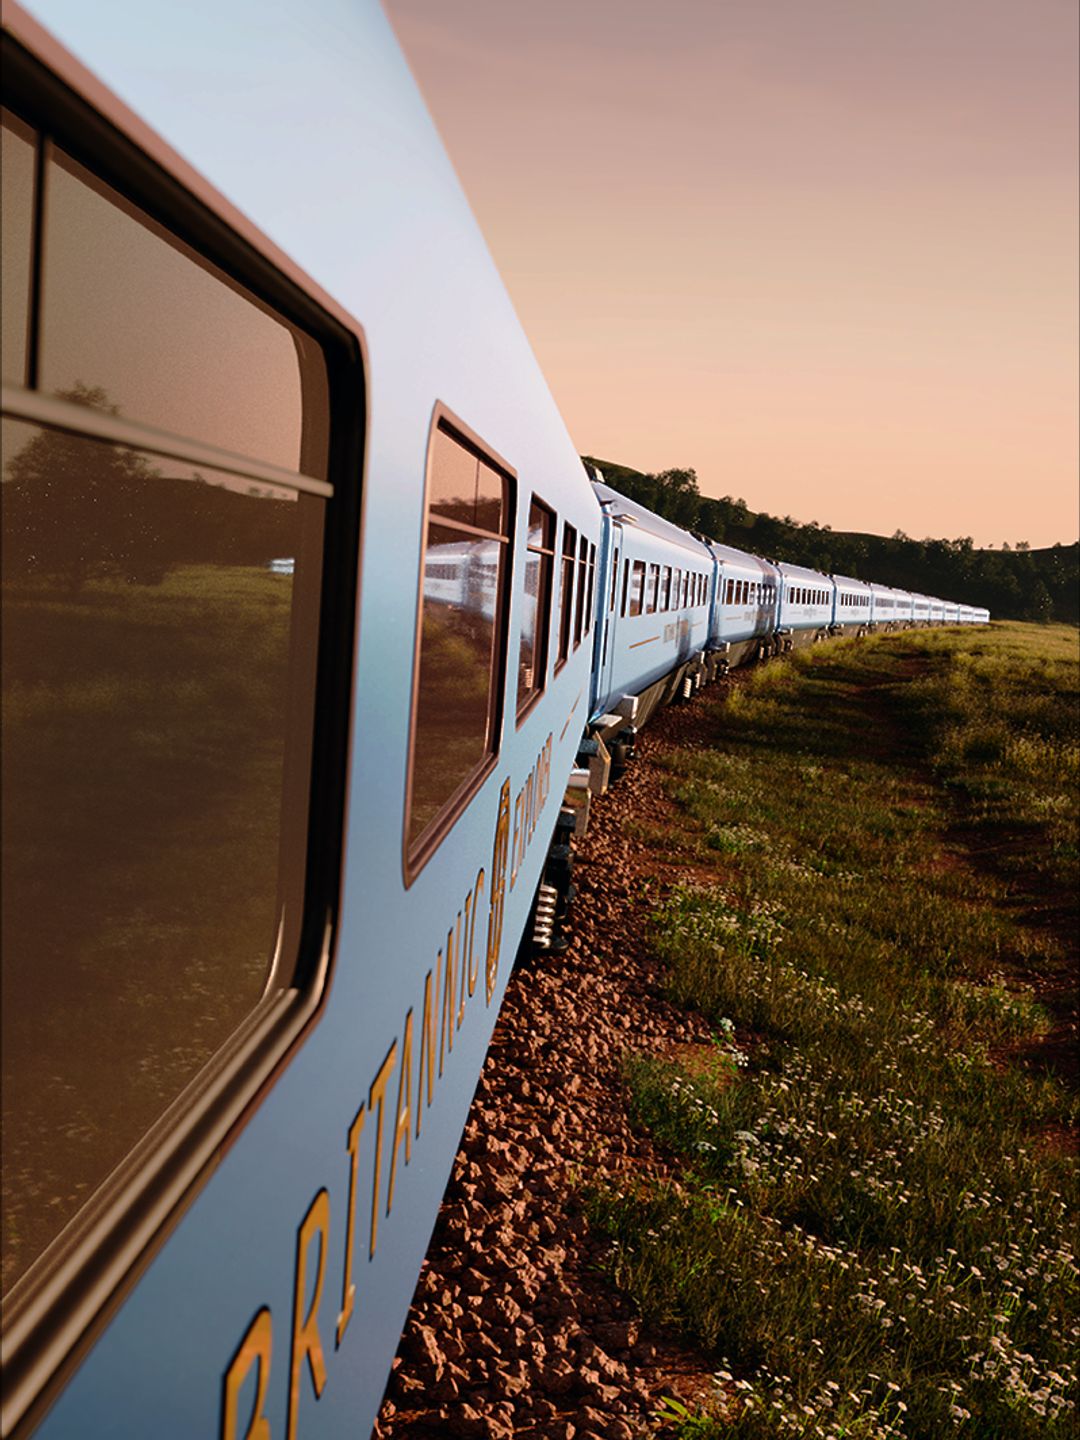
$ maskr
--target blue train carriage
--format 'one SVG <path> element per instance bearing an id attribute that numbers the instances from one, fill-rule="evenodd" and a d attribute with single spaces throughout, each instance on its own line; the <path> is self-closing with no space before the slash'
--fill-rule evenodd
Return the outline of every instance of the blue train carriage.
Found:
<path id="1" fill-rule="evenodd" d="M 708 635 L 714 561 L 703 541 L 623 496 L 597 479 L 592 487 L 602 513 L 603 531 L 598 623 L 589 733 L 603 741 L 614 738 L 632 745 L 633 736 L 658 707 L 677 696 L 689 696 L 707 676 L 705 654 Z"/>
<path id="2" fill-rule="evenodd" d="M 912 593 L 912 608 L 911 623 L 917 627 L 929 627 L 933 622 L 933 602 L 930 596 Z"/>
<path id="3" fill-rule="evenodd" d="M 587 715 L 600 511 L 379 7 L 152 6 L 43 0 L 5 8 L 4 287 L 4 1434 L 244 1437 L 365 1434 L 375 1415 L 517 945 L 526 925 Z M 330 93 L 336 116 L 314 147 L 292 117 L 322 115 Z M 222 83 L 214 57 L 244 55 L 246 84 Z M 701 621 L 705 600 L 649 622 Z M 650 677 L 626 666 L 624 689 L 637 694 Z"/>
<path id="4" fill-rule="evenodd" d="M 804 647 L 828 638 L 834 612 L 834 583 L 831 577 L 806 568 L 782 562 L 778 564 L 780 596 L 777 631 L 783 649 L 790 650 Z"/>
<path id="5" fill-rule="evenodd" d="M 872 609 L 873 589 L 870 584 L 847 576 L 833 575 L 834 594 L 833 611 L 830 632 L 835 635 L 851 635 L 860 636 L 869 632 L 872 624 Z"/>
<path id="6" fill-rule="evenodd" d="M 912 612 L 912 598 L 909 592 L 899 590 L 871 581 L 871 611 L 870 615 L 871 629 L 875 631 L 891 631 L 907 627 L 910 623 Z"/>
<path id="7" fill-rule="evenodd" d="M 732 547 L 710 541 L 707 547 L 716 565 L 715 588 L 709 632 L 709 655 L 718 657 L 724 669 L 755 659 L 765 659 L 777 652 L 780 574 L 778 567 L 769 561 Z"/>

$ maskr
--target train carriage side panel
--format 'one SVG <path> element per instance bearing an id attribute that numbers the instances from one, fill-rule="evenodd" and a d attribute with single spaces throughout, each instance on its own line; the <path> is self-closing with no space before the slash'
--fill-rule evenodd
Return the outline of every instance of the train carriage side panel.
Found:
<path id="1" fill-rule="evenodd" d="M 776 629 L 779 604 L 779 576 L 775 565 L 756 556 L 716 542 L 709 542 L 709 549 L 717 564 L 716 589 L 709 638 L 710 648 L 723 653 L 731 666 L 765 652 Z"/>
<path id="2" fill-rule="evenodd" d="M 872 587 L 867 583 L 843 575 L 833 575 L 835 592 L 832 627 L 837 634 L 861 634 L 869 628 L 871 620 Z"/>
<path id="3" fill-rule="evenodd" d="M 815 571 L 783 562 L 778 565 L 780 592 L 779 628 L 790 647 L 799 648 L 827 635 L 833 611 L 833 583 L 830 577 Z"/>
<path id="4" fill-rule="evenodd" d="M 33 10 L 45 33 L 13 6 L 4 21 L 88 105 L 183 185 L 195 186 L 215 228 L 257 228 L 364 331 L 369 391 L 353 723 L 340 908 L 321 921 L 331 941 L 315 1019 L 253 1090 L 242 1093 L 243 1115 L 211 1131 L 215 1148 L 151 1225 L 137 1259 L 106 1293 L 93 1290 L 66 1332 L 61 1300 L 32 1297 L 44 1320 L 23 1344 L 22 1391 L 45 1436 L 242 1434 L 256 1399 L 273 1435 L 363 1433 L 376 1411 L 588 710 L 598 506 L 385 19 L 374 4 L 267 10 L 253 1 L 149 8 L 121 1 L 40 0 Z M 439 738 L 439 715 L 416 700 L 417 677 L 429 698 L 444 695 L 465 715 L 457 751 Z M 559 665 L 554 651 L 564 605 L 570 609 L 570 649 Z M 91 124 L 82 137 L 88 160 L 114 142 Z M 76 1249 L 74 1262 L 89 1272 L 103 1253 Z M 572 531 L 569 583 L 556 575 Z M 454 646 L 466 692 L 454 695 Z M 237 85 L 234 55 L 245 54 L 245 81 Z M 549 576 L 547 607 L 536 605 L 543 575 Z M 549 625 L 544 658 L 539 609 Z M 340 483 L 360 487 L 358 469 Z"/>
<path id="5" fill-rule="evenodd" d="M 605 510 L 620 556 L 621 573 L 616 579 L 614 612 L 608 616 L 609 636 L 607 665 L 594 700 L 592 720 L 617 712 L 627 697 L 631 702 L 651 691 L 648 701 L 634 707 L 635 723 L 644 723 L 647 710 L 669 696 L 662 692 L 668 679 L 674 686 L 705 649 L 709 607 L 710 554 L 699 540 L 601 483 L 594 483 L 594 490 Z M 610 604 L 612 588 L 609 584 L 607 599 Z"/>

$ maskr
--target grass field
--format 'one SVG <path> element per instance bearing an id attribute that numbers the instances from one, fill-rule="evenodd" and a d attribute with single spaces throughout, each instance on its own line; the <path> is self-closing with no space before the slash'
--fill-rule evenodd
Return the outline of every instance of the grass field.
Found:
<path id="1" fill-rule="evenodd" d="M 679 1437 L 1063 1437 L 1075 1434 L 1077 1389 L 1076 1104 L 1064 1018 L 1074 1013 L 1080 669 L 1076 630 L 1010 624 L 976 632 L 940 631 L 831 644 L 757 672 L 707 709 L 704 747 L 670 752 L 663 760 L 674 825 L 646 837 L 690 875 L 652 916 L 652 938 L 674 999 L 708 1017 L 713 1045 L 667 1055 L 629 1055 L 624 1071 L 630 1107 L 670 1162 L 664 1182 L 642 1180 L 634 1192 L 594 1191 L 592 1218 L 612 1239 L 611 1270 L 651 1319 L 677 1328 L 716 1364 L 715 1403 L 692 1412 L 671 1401 L 664 1413 Z"/>

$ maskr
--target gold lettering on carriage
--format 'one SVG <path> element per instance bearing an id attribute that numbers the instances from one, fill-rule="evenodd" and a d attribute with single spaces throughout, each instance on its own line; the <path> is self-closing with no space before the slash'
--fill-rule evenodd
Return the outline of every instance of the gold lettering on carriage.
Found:
<path id="1" fill-rule="evenodd" d="M 332 1246 L 341 1247 L 341 1302 L 334 1331 L 334 1350 L 338 1350 L 363 1297 L 355 1272 L 359 1260 L 356 1233 L 360 1194 L 368 1188 L 371 1209 L 367 1217 L 369 1263 L 377 1255 L 379 1215 L 391 1216 L 396 1188 L 409 1167 L 414 1139 L 420 1143 L 424 1112 L 430 1107 L 477 988 L 482 962 L 486 1006 L 491 1004 L 497 988 L 508 886 L 512 888 L 550 789 L 552 738 L 550 734 L 512 807 L 510 779 L 505 779 L 500 789 L 489 872 L 481 866 L 446 931 L 446 939 L 426 973 L 417 1006 L 407 1008 L 400 1034 L 393 1037 L 354 1112 L 344 1141 L 344 1226 L 333 1236 L 328 1188 L 319 1186 L 297 1230 L 293 1267 L 292 1320 L 288 1363 L 285 1440 L 294 1440 L 301 1430 L 302 1400 L 318 1400 L 331 1376 L 319 1328 L 319 1312 Z M 273 1350 L 273 1320 L 270 1306 L 259 1306 L 231 1359 L 222 1385 L 221 1440 L 274 1440 L 266 1408 Z"/>

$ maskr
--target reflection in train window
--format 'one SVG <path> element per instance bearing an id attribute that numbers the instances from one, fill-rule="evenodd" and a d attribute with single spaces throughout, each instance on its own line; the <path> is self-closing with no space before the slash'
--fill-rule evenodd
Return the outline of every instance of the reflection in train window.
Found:
<path id="1" fill-rule="evenodd" d="M 33 232 L 35 148 L 46 142 L 5 112 L 3 119 L 4 379 L 2 534 L 3 674 L 0 779 L 3 837 L 3 1293 L 14 1285 L 261 1002 L 296 985 L 305 889 L 330 426 L 327 366 L 321 343 L 81 168 L 61 158 L 42 167 L 44 232 Z M 133 444 L 126 417 L 170 431 L 159 447 Z M 194 464 L 207 443 L 230 455 Z"/>
<path id="2" fill-rule="evenodd" d="M 632 567 L 629 615 L 638 617 L 642 612 L 645 576 L 645 561 L 634 561 Z"/>
<path id="3" fill-rule="evenodd" d="M 576 614 L 574 629 L 574 649 L 579 646 L 585 629 L 586 597 L 588 578 L 587 570 L 588 540 L 583 534 L 580 538 L 577 571 L 577 591 Z"/>
<path id="4" fill-rule="evenodd" d="M 306 829 L 306 782 L 289 785 L 288 775 L 308 775 L 323 500 L 60 430 L 5 419 L 3 487 L 3 738 L 2 757 L 4 941 L 3 1078 L 4 1290 L 15 1281 L 260 1000 L 284 926 L 286 897 L 302 895 Z M 298 712 L 288 696 L 307 695 Z"/>
<path id="5" fill-rule="evenodd" d="M 434 431 L 429 455 L 427 528 L 422 583 L 422 607 L 414 692 L 407 835 L 410 858 L 415 860 L 425 837 L 432 842 L 445 830 L 494 759 L 498 746 L 502 691 L 500 655 L 508 597 L 508 543 L 510 512 L 510 479 L 441 420 Z"/>
<path id="6" fill-rule="evenodd" d="M 559 643 L 556 664 L 556 671 L 565 663 L 569 655 L 572 630 L 575 559 L 577 543 L 577 533 L 576 528 L 564 522 L 561 566 Z"/>
<path id="7" fill-rule="evenodd" d="M 648 568 L 648 575 L 646 595 L 646 613 L 655 613 L 657 606 L 657 601 L 659 566 L 651 563 Z"/>
<path id="8" fill-rule="evenodd" d="M 534 496 L 530 506 L 529 525 L 524 578 L 523 607 L 520 637 L 517 705 L 519 716 L 545 688 L 551 616 L 551 598 L 554 560 L 555 514 Z"/>
<path id="9" fill-rule="evenodd" d="M 314 342 L 64 154 L 55 150 L 46 168 L 45 223 L 39 370 L 41 389 L 63 396 L 79 390 L 105 393 L 116 415 L 311 476 L 325 473 L 327 444 L 325 360 Z"/>
<path id="10" fill-rule="evenodd" d="M 31 129 L 5 110 L 2 114 L 2 149 L 3 205 L 1 212 L 3 269 L 2 344 L 2 379 L 21 385 L 26 384 L 32 263 L 35 157 L 35 136 Z"/>
<path id="11" fill-rule="evenodd" d="M 593 611 L 596 557 L 596 546 L 590 542 L 588 557 L 588 580 L 586 602 L 586 620 L 585 633 L 590 634 L 593 623 Z"/>
<path id="12" fill-rule="evenodd" d="M 628 601 L 631 561 L 627 558 L 624 563 L 622 595 L 621 612 L 621 616 L 626 617 L 628 610 Z"/>

